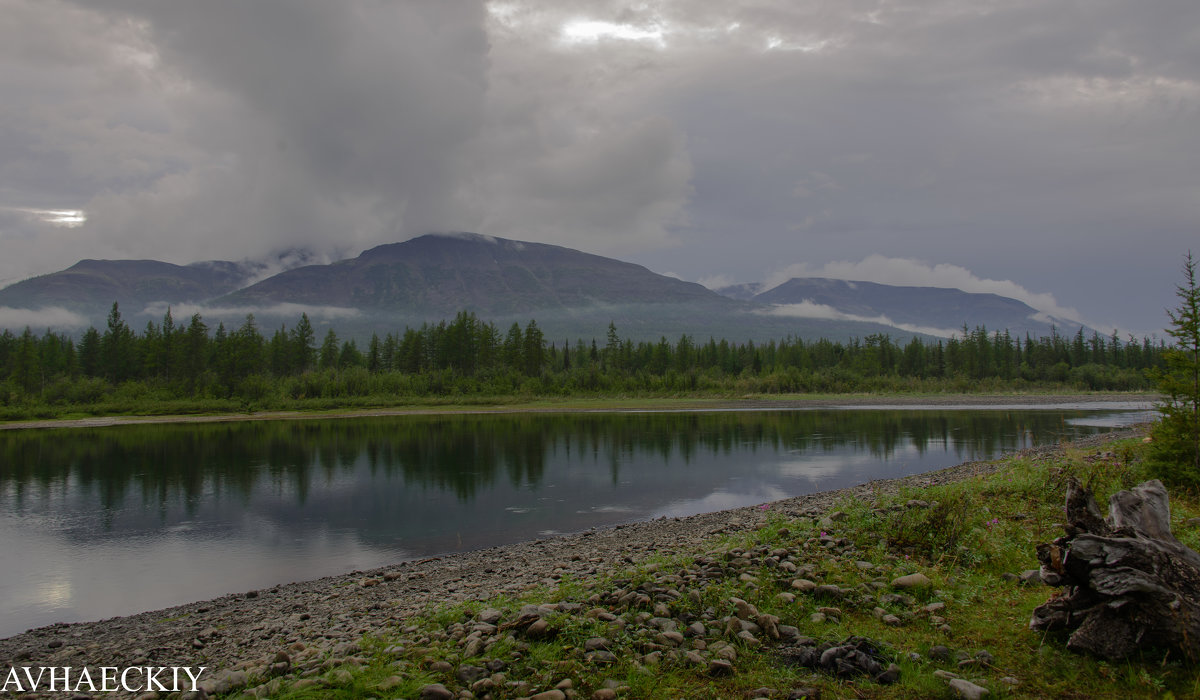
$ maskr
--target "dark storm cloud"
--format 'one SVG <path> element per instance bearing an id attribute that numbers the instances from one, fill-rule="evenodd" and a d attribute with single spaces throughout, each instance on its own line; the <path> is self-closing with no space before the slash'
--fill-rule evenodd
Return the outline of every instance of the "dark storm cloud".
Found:
<path id="1" fill-rule="evenodd" d="M 37 4 L 8 0 L 26 16 L 5 35 L 44 34 L 45 49 L 11 49 L 24 63 L 26 97 L 21 107 L 8 110 L 3 126 L 17 133 L 0 143 L 0 151 L 19 150 L 12 162 L 32 164 L 4 182 L 20 184 L 20 191 L 4 192 L 9 206 L 26 205 L 32 193 L 87 206 L 89 224 L 77 235 L 119 255 L 189 260 L 198 257 L 255 255 L 290 246 L 348 249 L 452 224 L 463 150 L 475 137 L 483 116 L 488 46 L 481 3 L 332 3 L 309 1 L 102 2 Z M 130 84 L 124 92 L 92 84 L 93 74 L 107 71 Z M 46 182 L 65 172 L 69 175 L 67 186 Z M 106 40 L 87 40 L 98 28 Z"/>

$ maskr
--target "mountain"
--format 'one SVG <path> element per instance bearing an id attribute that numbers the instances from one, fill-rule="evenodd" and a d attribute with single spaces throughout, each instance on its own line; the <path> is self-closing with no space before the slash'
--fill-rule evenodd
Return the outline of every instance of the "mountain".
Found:
<path id="1" fill-rule="evenodd" d="M 124 313 L 136 313 L 148 306 L 186 303 L 199 304 L 234 291 L 263 278 L 300 265 L 310 263 L 317 258 L 312 252 L 300 249 L 289 249 L 260 260 L 227 261 L 213 260 L 181 265 L 152 260 L 83 260 L 64 270 L 27 279 L 0 289 L 0 307 L 31 309 L 61 307 L 87 315 L 106 314 L 116 300 Z"/>
<path id="2" fill-rule="evenodd" d="M 313 265 L 292 269 L 230 294 L 219 303 L 255 306 L 288 303 L 336 306 L 445 317 L 466 309 L 482 316 L 631 303 L 680 304 L 699 303 L 732 309 L 731 301 L 698 284 L 659 275 L 638 265 L 558 246 L 465 234 L 433 234 L 369 249 L 357 257 L 327 265 Z"/>
<path id="3" fill-rule="evenodd" d="M 243 284 L 250 271 L 236 263 L 214 261 L 183 266 L 152 260 L 96 260 L 84 259 L 67 269 L 18 282 L 0 290 L 0 306 L 15 308 L 43 308 L 55 306 L 85 313 L 109 310 L 115 300 L 124 307 L 138 309 L 155 302 L 199 302 L 233 291 Z"/>
<path id="4" fill-rule="evenodd" d="M 789 310 L 798 315 L 877 320 L 897 327 L 928 332 L 939 329 L 945 332 L 960 331 L 965 324 L 968 328 L 985 327 L 990 330 L 1007 330 L 1014 334 L 1030 333 L 1036 336 L 1049 334 L 1052 322 L 1061 330 L 1078 328 L 1078 323 L 1049 317 L 1019 300 L 988 293 L 971 293 L 949 288 L 886 285 L 872 282 L 817 278 L 793 278 L 780 285 L 752 296 L 752 301 L 774 306 L 777 313 L 784 314 Z"/>
<path id="5" fill-rule="evenodd" d="M 135 329 L 161 319 L 166 304 L 196 306 L 210 327 L 239 325 L 252 312 L 262 328 L 293 325 L 304 311 L 317 329 L 334 328 L 341 337 L 362 338 L 445 319 L 466 310 L 501 327 L 534 319 L 550 339 L 602 337 L 611 321 L 624 339 L 654 340 L 688 334 L 702 342 L 710 337 L 757 341 L 785 337 L 845 339 L 884 332 L 901 341 L 912 335 L 957 331 L 964 324 L 1041 335 L 1050 331 L 1035 310 L 1018 301 L 989 294 L 969 294 L 958 290 L 798 278 L 764 292 L 761 284 L 735 285 L 719 294 L 700 285 L 661 275 L 635 264 L 559 246 L 464 233 L 428 235 L 372 248 L 353 258 L 317 265 L 312 254 L 293 250 L 262 261 L 205 261 L 182 266 L 150 260 L 83 260 L 66 270 L 26 280 L 0 290 L 0 310 L 62 307 L 81 315 L 91 324 L 101 328 L 114 300 L 119 303 L 124 317 Z"/>

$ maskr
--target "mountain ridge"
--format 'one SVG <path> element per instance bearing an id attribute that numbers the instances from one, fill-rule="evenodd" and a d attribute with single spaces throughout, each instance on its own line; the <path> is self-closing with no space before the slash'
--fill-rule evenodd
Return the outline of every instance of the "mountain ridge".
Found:
<path id="1" fill-rule="evenodd" d="M 884 332 L 898 337 L 951 333 L 966 326 L 1044 335 L 1051 329 L 1033 308 L 1012 298 L 934 287 L 907 287 L 821 278 L 795 278 L 770 289 L 757 282 L 717 290 L 656 273 L 640 265 L 551 244 L 506 239 L 474 233 L 437 233 L 373 247 L 353 257 L 324 264 L 305 251 L 292 251 L 271 260 L 234 262 L 213 260 L 181 265 L 150 260 L 83 260 L 62 271 L 25 280 L 0 289 L 0 310 L 60 307 L 77 312 L 99 327 L 115 300 L 131 324 L 159 320 L 166 305 L 201 311 L 208 322 L 239 323 L 252 312 L 264 323 L 292 323 L 306 309 L 318 326 L 337 324 L 338 332 L 367 337 L 378 328 L 436 322 L 464 310 L 502 324 L 536 319 L 549 334 L 596 336 L 611 322 L 641 340 L 684 334 L 760 340 L 790 336 L 844 338 Z"/>
<path id="2" fill-rule="evenodd" d="M 509 313 L 529 309 L 562 309 L 599 303 L 635 303 L 650 300 L 667 303 L 702 302 L 726 306 L 726 299 L 698 284 L 659 275 L 642 266 L 549 244 L 518 241 L 475 234 L 429 234 L 404 241 L 376 246 L 353 258 L 321 266 L 306 266 L 281 273 L 219 299 L 220 303 L 257 304 L 282 302 L 315 303 L 395 311 L 452 314 L 462 309 L 479 313 Z"/>

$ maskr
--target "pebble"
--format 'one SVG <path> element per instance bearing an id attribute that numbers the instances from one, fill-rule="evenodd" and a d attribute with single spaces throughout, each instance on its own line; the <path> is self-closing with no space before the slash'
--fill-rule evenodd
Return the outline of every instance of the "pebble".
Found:
<path id="1" fill-rule="evenodd" d="M 733 672 L 733 665 L 730 661 L 723 659 L 714 659 L 709 662 L 708 669 L 709 674 L 715 676 L 722 676 L 731 675 Z"/>
<path id="2" fill-rule="evenodd" d="M 919 572 L 898 577 L 892 580 L 891 585 L 893 588 L 906 589 L 931 586 L 933 582 L 925 575 Z"/>
<path id="3" fill-rule="evenodd" d="M 1022 572 L 1018 575 L 1018 579 L 1021 584 L 1030 586 L 1035 585 L 1039 585 L 1043 583 L 1040 570 L 1038 569 L 1030 569 Z"/>
<path id="4" fill-rule="evenodd" d="M 419 700 L 450 700 L 456 696 L 441 683 L 437 683 L 424 686 L 419 690 Z"/>
<path id="5" fill-rule="evenodd" d="M 957 697 L 967 700 L 978 700 L 989 694 L 988 690 L 967 680 L 959 678 L 949 680 L 949 686 L 956 693 Z"/>

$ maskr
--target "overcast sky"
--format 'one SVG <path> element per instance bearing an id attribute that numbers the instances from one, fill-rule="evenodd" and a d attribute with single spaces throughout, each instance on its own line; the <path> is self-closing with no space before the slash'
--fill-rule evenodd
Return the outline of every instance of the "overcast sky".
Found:
<path id="1" fill-rule="evenodd" d="M 1200 4 L 1194 0 L 827 0 L 631 2 L 511 2 L 344 0 L 0 0 L 0 284 L 64 268 L 81 258 L 242 259 L 300 246 L 333 256 L 434 231 L 462 230 L 559 244 L 620 258 L 709 286 L 811 275 L 996 291 L 1110 330 L 1160 332 L 1186 250 L 1200 254 Z"/>

